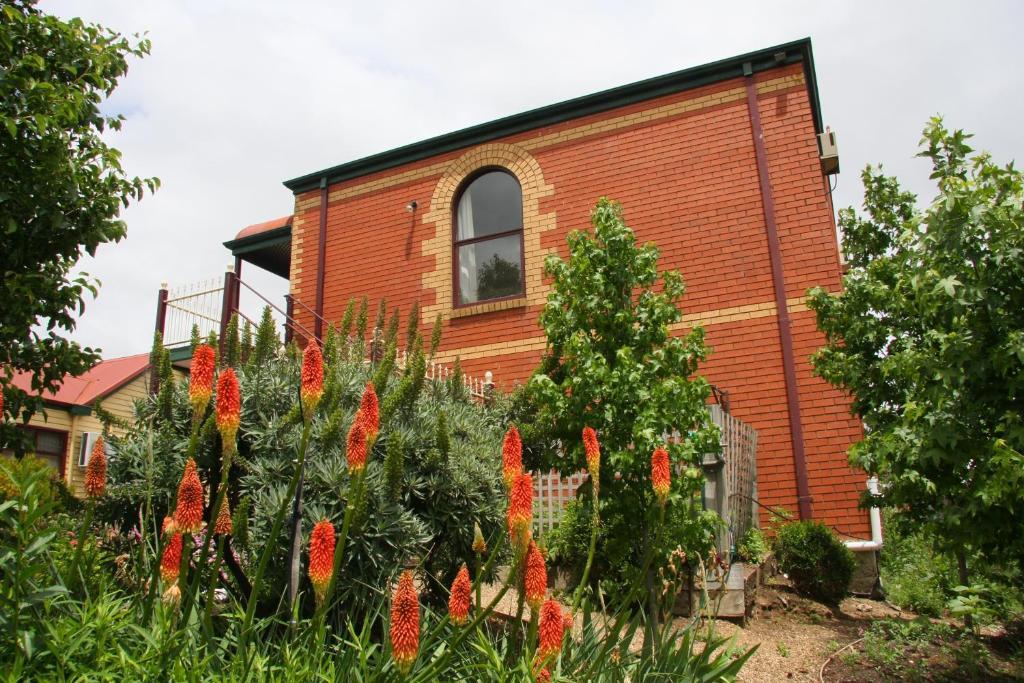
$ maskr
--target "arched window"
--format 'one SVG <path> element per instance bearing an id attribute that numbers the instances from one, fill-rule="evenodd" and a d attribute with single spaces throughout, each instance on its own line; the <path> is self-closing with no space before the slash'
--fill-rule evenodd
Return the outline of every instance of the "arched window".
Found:
<path id="1" fill-rule="evenodd" d="M 457 205 L 455 219 L 456 227 L 453 245 L 455 268 L 454 279 L 457 306 L 463 306 L 485 301 L 516 297 L 524 294 L 523 229 L 522 191 L 518 180 L 506 170 L 495 169 L 486 171 L 472 179 L 462 192 Z"/>

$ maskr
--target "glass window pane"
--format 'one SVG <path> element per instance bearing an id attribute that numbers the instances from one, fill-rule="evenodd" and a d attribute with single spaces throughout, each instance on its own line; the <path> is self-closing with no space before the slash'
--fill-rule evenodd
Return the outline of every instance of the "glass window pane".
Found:
<path id="1" fill-rule="evenodd" d="M 42 431 L 36 432 L 36 448 L 37 454 L 62 454 L 63 446 L 63 436 L 57 433 Z"/>
<path id="2" fill-rule="evenodd" d="M 511 174 L 500 171 L 484 173 L 471 183 L 461 196 L 457 214 L 458 232 L 457 237 L 459 241 L 518 229 L 522 229 L 522 205 L 521 190 L 518 182 Z"/>
<path id="3" fill-rule="evenodd" d="M 516 234 L 461 246 L 458 248 L 460 304 L 465 304 L 515 295 L 523 292 L 523 282 L 521 270 L 521 254 L 522 250 L 521 235 Z"/>

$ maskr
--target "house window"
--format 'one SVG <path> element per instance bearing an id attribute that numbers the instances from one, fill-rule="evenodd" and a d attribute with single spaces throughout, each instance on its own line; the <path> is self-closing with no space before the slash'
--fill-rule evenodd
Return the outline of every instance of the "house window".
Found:
<path id="1" fill-rule="evenodd" d="M 33 454 L 50 465 L 63 477 L 66 452 L 67 433 L 62 431 L 25 427 L 24 430 L 27 434 L 27 448 L 26 453 Z"/>
<path id="2" fill-rule="evenodd" d="M 485 301 L 510 298 L 524 295 L 523 226 L 522 190 L 518 181 L 510 172 L 495 169 L 486 171 L 476 177 L 465 187 L 458 201 L 455 218 L 456 232 L 453 248 L 456 265 L 454 277 L 458 305 L 463 306 Z"/>

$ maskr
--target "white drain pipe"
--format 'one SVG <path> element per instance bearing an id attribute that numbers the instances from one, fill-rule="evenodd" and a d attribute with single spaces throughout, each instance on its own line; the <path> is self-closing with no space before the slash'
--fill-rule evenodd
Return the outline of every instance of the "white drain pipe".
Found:
<path id="1" fill-rule="evenodd" d="M 851 550 L 857 552 L 879 551 L 883 545 L 880 510 L 878 507 L 870 507 L 869 514 L 871 533 L 871 540 L 865 540 L 845 541 L 845 545 Z M 877 477 L 871 477 L 867 482 L 867 486 L 870 493 L 876 497 L 879 493 L 879 483 Z"/>

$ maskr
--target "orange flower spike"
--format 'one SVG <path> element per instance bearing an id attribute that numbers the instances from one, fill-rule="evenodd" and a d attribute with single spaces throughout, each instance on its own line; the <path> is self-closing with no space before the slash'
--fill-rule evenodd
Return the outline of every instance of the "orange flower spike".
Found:
<path id="1" fill-rule="evenodd" d="M 561 651 L 565 627 L 560 603 L 553 599 L 548 599 L 542 606 L 540 610 L 539 631 L 539 641 L 537 655 L 540 661 L 545 665 L 557 658 Z"/>
<path id="2" fill-rule="evenodd" d="M 173 516 L 165 516 L 163 520 L 161 530 L 161 534 L 172 534 L 176 532 L 176 528 L 174 523 Z"/>
<path id="3" fill-rule="evenodd" d="M 544 559 L 536 544 L 531 539 L 527 553 L 524 582 L 525 588 L 525 599 L 533 611 L 539 609 L 546 596 L 547 588 L 547 574 Z"/>
<path id="4" fill-rule="evenodd" d="M 521 553 L 525 551 L 531 538 L 533 486 L 531 474 L 521 472 L 515 480 L 509 495 L 509 504 L 507 518 L 510 535 L 517 552 Z"/>
<path id="5" fill-rule="evenodd" d="M 361 411 L 357 411 L 347 436 L 346 447 L 346 454 L 350 475 L 362 472 L 366 465 L 367 453 L 367 441 L 365 427 L 365 423 Z"/>
<path id="6" fill-rule="evenodd" d="M 301 373 L 301 387 L 300 394 L 304 416 L 310 420 L 323 394 L 323 380 L 324 370 L 323 359 L 319 344 L 315 341 L 310 341 L 306 346 L 304 352 Z"/>
<path id="7" fill-rule="evenodd" d="M 166 583 L 172 583 L 176 581 L 179 575 L 180 566 L 183 547 L 183 542 L 181 533 L 176 532 L 171 537 L 164 550 L 161 560 L 160 572 L 162 580 Z"/>
<path id="8" fill-rule="evenodd" d="M 502 448 L 502 459 L 503 477 L 507 488 L 511 488 L 517 476 L 522 473 L 523 469 L 522 460 L 522 445 L 521 438 L 517 429 L 515 426 L 511 426 L 508 430 L 504 438 Z"/>
<path id="9" fill-rule="evenodd" d="M 86 471 L 85 480 L 85 487 L 86 493 L 89 498 L 99 498 L 104 495 L 107 475 L 107 464 L 104 441 L 101 435 L 96 441 L 90 456 Z"/>
<path id="10" fill-rule="evenodd" d="M 214 530 L 217 535 L 228 535 L 232 534 L 233 528 L 229 501 L 226 494 L 216 518 Z"/>
<path id="11" fill-rule="evenodd" d="M 390 638 L 392 649 L 392 657 L 402 675 L 408 674 L 418 655 L 419 639 L 419 604 L 411 570 L 404 570 L 393 597 L 390 617 Z"/>
<path id="12" fill-rule="evenodd" d="M 186 533 L 196 533 L 202 528 L 203 518 L 204 493 L 202 484 L 197 473 L 194 460 L 190 458 L 187 462 L 178 491 L 177 504 L 174 515 L 174 522 L 177 530 Z"/>
<path id="13" fill-rule="evenodd" d="M 241 398 L 237 376 L 232 368 L 226 368 L 219 374 L 217 382 L 216 415 L 216 422 L 226 451 L 233 452 L 235 444 L 235 440 L 240 421 Z"/>
<path id="14" fill-rule="evenodd" d="M 671 477 L 668 452 L 663 447 L 659 447 L 653 452 L 651 460 L 651 475 L 652 487 L 660 505 L 665 506 L 670 489 Z"/>
<path id="15" fill-rule="evenodd" d="M 201 414 L 208 404 L 212 395 L 215 365 L 215 354 L 213 348 L 205 344 L 200 344 L 194 351 L 190 370 L 189 393 L 190 402 L 196 415 Z"/>
<path id="16" fill-rule="evenodd" d="M 317 606 L 322 604 L 332 577 L 335 551 L 335 534 L 333 525 L 326 519 L 322 519 L 314 527 L 310 537 L 308 573 L 311 582 L 314 588 Z"/>
<path id="17" fill-rule="evenodd" d="M 550 671 L 546 668 L 539 670 L 536 676 L 537 683 L 548 683 L 552 680 Z"/>
<path id="18" fill-rule="evenodd" d="M 471 601 L 471 583 L 467 566 L 463 563 L 451 587 L 449 602 L 449 616 L 452 623 L 461 626 L 466 623 Z"/>
<path id="19" fill-rule="evenodd" d="M 594 429 L 588 426 L 584 428 L 582 435 L 586 456 L 588 470 L 592 478 L 596 478 L 599 474 L 600 468 L 600 448 L 596 433 Z"/>
<path id="20" fill-rule="evenodd" d="M 376 437 L 379 431 L 379 407 L 378 398 L 374 386 L 372 382 L 368 382 L 362 396 L 359 410 L 362 415 L 362 419 L 365 433 L 368 440 L 373 441 Z"/>

